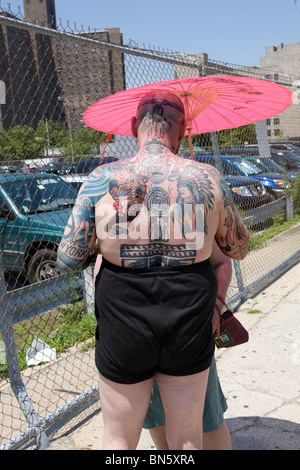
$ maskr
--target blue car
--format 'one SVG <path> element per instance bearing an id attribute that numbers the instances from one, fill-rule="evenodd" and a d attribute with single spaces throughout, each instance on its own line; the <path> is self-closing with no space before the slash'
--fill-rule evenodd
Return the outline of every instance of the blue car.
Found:
<path id="1" fill-rule="evenodd" d="M 226 182 L 230 189 L 235 205 L 244 211 L 256 208 L 273 201 L 276 198 L 267 192 L 264 185 L 258 180 L 254 178 L 241 175 L 236 172 L 231 175 L 228 171 L 224 176 Z M 211 155 L 196 155 L 194 157 L 195 161 L 199 161 L 201 163 L 207 163 L 216 166 L 215 157 Z"/>
<path id="2" fill-rule="evenodd" d="M 275 200 L 275 197 L 270 194 L 266 191 L 265 187 L 259 180 L 239 174 L 236 171 L 235 174 L 226 173 L 224 176 L 225 180 L 231 191 L 234 203 L 237 207 L 244 211 L 256 208 Z M 211 155 L 208 151 L 201 149 L 201 152 L 196 152 L 194 146 L 194 157 L 195 161 L 199 161 L 201 163 L 207 163 L 216 166 L 215 157 Z M 185 158 L 190 158 L 190 154 L 188 150 L 181 150 L 180 155 Z"/>
<path id="3" fill-rule="evenodd" d="M 271 153 L 271 159 L 276 163 L 283 167 L 285 170 L 290 171 L 295 171 L 299 173 L 300 171 L 300 156 L 288 151 L 276 151 L 272 150 Z"/>
<path id="4" fill-rule="evenodd" d="M 271 173 L 267 171 L 263 171 L 241 156 L 233 155 L 221 155 L 220 159 L 221 161 L 222 171 L 224 175 L 246 176 L 260 181 L 266 189 L 266 191 L 277 199 L 285 195 L 286 183 L 284 175 L 276 173 Z M 195 160 L 208 163 L 210 159 L 213 163 L 214 158 L 213 156 L 196 156 Z"/>
<path id="5" fill-rule="evenodd" d="M 287 177 L 289 181 L 293 180 L 297 177 L 298 173 L 296 170 L 288 170 L 268 157 L 261 158 L 256 156 L 257 157 L 253 156 L 249 157 L 245 157 L 246 159 L 263 171 L 267 171 L 266 170 L 271 172 L 280 174 Z"/>
<path id="6" fill-rule="evenodd" d="M 27 277 L 30 283 L 41 281 L 60 274 L 56 261 L 57 248 L 59 244 L 76 199 L 77 194 L 71 186 L 55 175 L 39 173 L 21 173 L 13 175 L 9 174 L 0 176 L 0 247 L 2 255 L 2 265 L 5 270 L 23 272 Z"/>

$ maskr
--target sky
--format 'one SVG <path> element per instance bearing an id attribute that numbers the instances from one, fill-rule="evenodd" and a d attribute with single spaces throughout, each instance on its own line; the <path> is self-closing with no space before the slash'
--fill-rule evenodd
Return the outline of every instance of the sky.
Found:
<path id="1" fill-rule="evenodd" d="M 300 43 L 300 0 L 159 0 L 145 1 L 141 0 L 55 0 L 57 21 L 65 26 L 68 20 L 72 30 L 77 23 L 77 28 L 102 30 L 106 28 L 119 27 L 123 35 L 124 44 L 128 44 L 131 39 L 140 47 L 153 47 L 167 50 L 180 51 L 186 54 L 207 53 L 210 59 L 237 65 L 254 66 L 260 66 L 260 58 L 265 57 L 265 48 L 269 46 L 278 46 L 282 44 Z M 18 4 L 23 15 L 23 0 L 0 0 L 2 10 L 10 3 L 12 12 L 17 12 Z"/>

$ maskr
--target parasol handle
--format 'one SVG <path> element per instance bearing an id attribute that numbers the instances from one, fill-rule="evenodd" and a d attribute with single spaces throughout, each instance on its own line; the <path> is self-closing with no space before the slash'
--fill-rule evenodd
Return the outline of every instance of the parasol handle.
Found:
<path id="1" fill-rule="evenodd" d="M 191 135 L 192 127 L 192 122 L 188 120 L 186 128 L 188 131 L 189 148 L 190 152 L 191 159 L 194 160 L 193 150 L 192 141 L 192 133 Z"/>
<path id="2" fill-rule="evenodd" d="M 104 148 L 102 157 L 100 162 L 99 165 L 101 165 L 104 159 L 104 158 L 108 144 L 111 138 L 112 134 L 113 133 L 109 133 L 107 136 L 107 137 L 104 143 Z"/>

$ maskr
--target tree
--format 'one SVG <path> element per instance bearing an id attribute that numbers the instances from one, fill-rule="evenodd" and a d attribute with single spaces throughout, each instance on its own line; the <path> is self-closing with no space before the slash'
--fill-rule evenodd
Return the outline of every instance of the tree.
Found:
<path id="1" fill-rule="evenodd" d="M 255 124 L 250 124 L 250 125 L 238 127 L 238 128 L 224 130 L 218 132 L 218 140 L 219 146 L 224 146 L 228 147 L 235 146 L 243 146 L 246 141 L 250 144 L 257 144 L 256 131 Z M 193 146 L 204 147 L 211 146 L 210 133 L 205 133 L 192 136 L 192 140 Z M 188 146 L 188 139 L 186 136 L 183 142 L 183 146 L 187 148 Z"/>
<path id="2" fill-rule="evenodd" d="M 44 153 L 44 142 L 38 141 L 35 138 L 36 133 L 34 129 L 30 127 L 19 125 L 9 129 L 6 133 L 2 150 L 3 152 L 3 159 L 8 160 L 19 160 L 37 158 L 41 158 Z"/>
<path id="3" fill-rule="evenodd" d="M 23 126 L 19 125 L 11 128 L 7 131 L 0 129 L 0 160 L 7 161 L 44 158 L 47 148 L 59 148 L 63 149 L 63 154 L 67 156 L 72 155 L 72 150 L 71 146 L 73 145 L 73 156 L 78 156 L 87 155 L 94 151 L 106 138 L 106 134 L 87 128 L 71 135 L 69 130 L 63 123 L 51 121 L 40 121 L 36 130 L 25 125 Z"/>
<path id="4" fill-rule="evenodd" d="M 53 120 L 47 121 L 40 121 L 37 128 L 36 133 L 36 138 L 44 139 L 45 149 L 48 144 L 50 148 L 63 148 L 67 143 L 70 138 L 69 132 L 67 128 L 63 123 L 59 122 L 51 121 Z"/>
<path id="5" fill-rule="evenodd" d="M 79 132 L 72 136 L 73 152 L 75 156 L 89 155 L 94 151 L 95 147 L 99 147 L 100 144 L 104 142 L 106 138 L 106 134 L 98 131 L 86 128 L 79 131 Z M 71 143 L 70 134 L 63 151 L 64 154 L 69 156 L 72 154 Z"/>

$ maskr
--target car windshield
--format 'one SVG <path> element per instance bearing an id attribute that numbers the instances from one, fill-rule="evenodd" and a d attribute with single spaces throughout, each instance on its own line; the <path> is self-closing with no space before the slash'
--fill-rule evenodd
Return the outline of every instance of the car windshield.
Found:
<path id="1" fill-rule="evenodd" d="M 259 173 L 262 171 L 261 170 L 249 161 L 245 159 L 241 158 L 235 158 L 235 159 L 230 161 L 246 176 L 254 175 Z"/>
<path id="2" fill-rule="evenodd" d="M 75 205 L 76 193 L 72 186 L 59 179 L 50 176 L 39 177 L 28 179 L 9 181 L 3 182 L 2 187 L 13 201 L 19 210 L 24 214 L 29 214 L 39 212 L 51 211 Z"/>
<path id="3" fill-rule="evenodd" d="M 296 154 L 295 156 L 290 155 L 288 156 L 280 154 L 272 154 L 272 159 L 273 159 L 284 168 L 287 170 L 295 170 L 299 169 L 300 163 L 300 159 L 298 162 Z"/>
<path id="4" fill-rule="evenodd" d="M 300 163 L 300 155 L 296 154 L 292 152 L 286 152 L 285 154 L 288 158 L 294 162 Z"/>
<path id="5" fill-rule="evenodd" d="M 271 160 L 271 159 L 267 157 L 262 159 L 258 158 L 254 159 L 250 159 L 251 163 L 258 167 L 259 169 L 263 171 L 267 170 L 278 173 L 282 173 L 283 172 L 283 168 L 279 165 Z"/>

